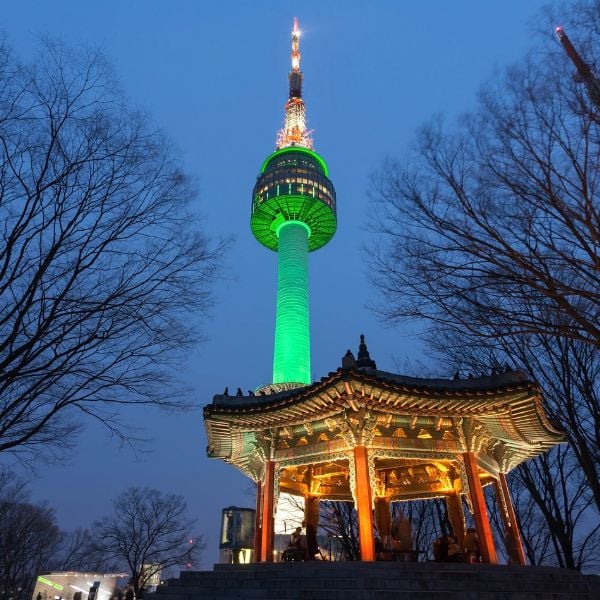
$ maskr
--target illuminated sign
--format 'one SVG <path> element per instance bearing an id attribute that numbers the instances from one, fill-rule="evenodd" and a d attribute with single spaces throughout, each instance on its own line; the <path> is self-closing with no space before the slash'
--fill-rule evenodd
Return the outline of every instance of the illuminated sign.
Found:
<path id="1" fill-rule="evenodd" d="M 41 576 L 38 576 L 37 581 L 52 587 L 57 590 L 62 591 L 64 587 L 59 584 L 53 582 Z"/>

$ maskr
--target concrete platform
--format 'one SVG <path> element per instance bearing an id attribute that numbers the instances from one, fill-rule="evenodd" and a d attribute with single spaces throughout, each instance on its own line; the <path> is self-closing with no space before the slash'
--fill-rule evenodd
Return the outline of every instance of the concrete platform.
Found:
<path id="1" fill-rule="evenodd" d="M 216 600 L 261 599 L 291 600 L 295 599 L 318 600 L 600 600 L 600 577 L 551 567 L 528 567 L 433 563 L 347 562 L 329 562 L 316 561 L 303 563 L 264 563 L 248 565 L 215 565 L 213 571 L 182 572 L 179 578 L 170 580 L 158 588 L 155 594 L 147 595 L 147 600 Z"/>

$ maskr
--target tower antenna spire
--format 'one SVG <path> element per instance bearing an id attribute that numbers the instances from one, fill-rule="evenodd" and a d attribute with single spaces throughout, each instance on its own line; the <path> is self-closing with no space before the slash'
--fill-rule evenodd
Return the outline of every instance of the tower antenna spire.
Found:
<path id="1" fill-rule="evenodd" d="M 299 71 L 300 61 L 301 56 L 299 50 L 299 42 L 300 32 L 298 28 L 298 21 L 296 17 L 294 17 L 294 25 L 292 33 L 292 49 L 291 56 L 292 70 L 296 72 Z"/>
<path id="2" fill-rule="evenodd" d="M 312 149 L 313 145 L 311 134 L 306 125 L 305 106 L 302 97 L 302 89 L 303 75 L 300 69 L 300 63 L 301 55 L 299 50 L 301 33 L 298 27 L 298 21 L 295 17 L 291 35 L 292 40 L 291 61 L 291 70 L 288 75 L 289 83 L 289 97 L 285 106 L 285 116 L 284 127 L 278 132 L 276 149 L 295 146 Z"/>

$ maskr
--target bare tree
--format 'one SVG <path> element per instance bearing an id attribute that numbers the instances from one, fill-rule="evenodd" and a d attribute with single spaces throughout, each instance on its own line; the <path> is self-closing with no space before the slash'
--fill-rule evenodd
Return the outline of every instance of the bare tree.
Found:
<path id="1" fill-rule="evenodd" d="M 585 479 L 571 449 L 567 446 L 559 446 L 531 461 L 522 464 L 510 474 L 510 487 L 526 556 L 532 565 L 546 564 L 577 570 L 596 571 L 600 565 L 600 524 L 593 506 L 594 502 L 587 487 Z M 487 495 L 490 517 L 498 540 L 502 542 L 500 549 L 509 560 L 504 525 L 494 492 Z"/>
<path id="2" fill-rule="evenodd" d="M 194 521 L 188 518 L 186 503 L 181 496 L 166 494 L 151 489 L 130 488 L 114 500 L 114 513 L 93 524 L 92 531 L 96 550 L 105 561 L 115 560 L 128 568 L 136 597 L 138 597 L 153 575 L 175 566 L 194 566 L 204 546 L 202 537 L 193 534 Z"/>
<path id="3" fill-rule="evenodd" d="M 440 498 L 432 498 L 421 500 L 412 500 L 392 503 L 392 522 L 399 517 L 406 518 L 410 524 L 413 541 L 413 549 L 417 552 L 417 556 L 424 560 L 433 560 L 433 542 L 441 537 L 452 533 L 452 527 L 449 521 L 444 500 Z"/>
<path id="4" fill-rule="evenodd" d="M 370 250 L 375 282 L 384 295 L 379 314 L 392 321 L 419 316 L 430 324 L 426 339 L 450 372 L 485 372 L 508 364 L 526 368 L 542 385 L 551 416 L 566 430 L 571 448 L 560 448 L 514 472 L 513 483 L 523 527 L 525 549 L 533 565 L 543 561 L 573 568 L 598 568 L 600 406 L 598 348 L 600 344 L 600 114 L 585 89 L 572 78 L 573 67 L 547 27 L 545 44 L 519 65 L 508 70 L 505 77 L 483 89 L 476 111 L 462 118 L 453 130 L 437 120 L 421 130 L 415 151 L 406 162 L 389 161 L 375 178 L 375 229 L 382 234 Z M 589 61 L 600 55 L 600 1 L 582 0 L 560 5 L 560 19 Z"/>
<path id="5" fill-rule="evenodd" d="M 110 570 L 107 564 L 96 550 L 91 533 L 88 529 L 76 529 L 78 530 L 67 532 L 62 532 L 50 565 L 51 569 L 57 571 L 68 571 L 101 572 Z"/>
<path id="6" fill-rule="evenodd" d="M 36 504 L 31 502 L 31 494 L 27 482 L 8 470 L 0 469 L 0 597 L 5 598 L 12 597 L 17 599 L 26 600 L 32 597 L 37 575 L 43 571 L 78 571 L 91 572 L 105 571 L 110 567 L 105 558 L 96 551 L 90 531 L 80 529 L 73 532 L 64 532 L 59 529 L 53 509 L 45 504 Z"/>
<path id="7" fill-rule="evenodd" d="M 514 504 L 525 553 L 527 559 L 531 565 L 553 564 L 551 532 L 549 529 L 547 521 L 521 481 L 516 476 L 514 472 L 508 475 L 508 481 L 511 497 Z M 491 516 L 494 522 L 497 537 L 503 541 L 503 548 L 506 548 L 505 530 L 497 505 L 491 509 Z"/>
<path id="8" fill-rule="evenodd" d="M 369 250 L 373 279 L 383 298 L 378 308 L 382 316 L 393 321 L 417 317 L 479 337 L 537 333 L 567 337 L 596 347 L 600 346 L 600 122 L 586 92 L 571 77 L 573 68 L 563 51 L 553 40 L 543 55 L 539 53 L 510 69 L 501 81 L 489 85 L 481 92 L 478 109 L 462 118 L 453 130 L 437 120 L 420 130 L 416 149 L 405 162 L 388 161 L 374 179 L 375 214 L 373 228 L 382 235 Z M 574 22 L 572 32 L 596 58 L 600 55 L 600 34 L 592 23 Z M 582 5 L 595 13 L 594 23 L 600 21 L 600 2 L 582 1 L 564 10 L 565 20 Z"/>
<path id="9" fill-rule="evenodd" d="M 198 339 L 197 323 L 209 304 L 208 288 L 223 245 L 211 245 L 201 231 L 200 223 L 189 207 L 197 195 L 188 177 L 182 172 L 169 143 L 141 113 L 128 109 L 104 58 L 98 52 L 83 50 L 72 51 L 57 42 L 44 42 L 35 65 L 22 66 L 4 43 L 0 50 L 0 451 L 45 456 L 69 447 L 83 416 L 98 419 L 123 439 L 127 439 L 118 418 L 119 404 L 142 404 L 173 408 L 185 405 L 189 396 L 174 377 L 183 351 Z"/>
<path id="10" fill-rule="evenodd" d="M 0 586 L 3 596 L 25 599 L 31 598 L 36 576 L 39 571 L 48 568 L 60 542 L 61 536 L 53 510 L 47 506 L 29 503 L 29 494 L 25 482 L 16 477 L 10 471 L 2 470 L 0 474 Z"/>
<path id="11" fill-rule="evenodd" d="M 319 528 L 325 532 L 328 536 L 334 537 L 341 548 L 341 556 L 337 557 L 338 559 L 349 560 L 360 560 L 360 545 L 358 527 L 357 514 L 353 503 L 342 501 L 321 501 L 319 504 Z"/>
<path id="12" fill-rule="evenodd" d="M 595 512 L 589 509 L 593 501 L 586 487 L 582 472 L 568 447 L 558 447 L 534 460 L 519 466 L 516 474 L 546 522 L 551 544 L 550 562 L 558 566 L 579 570 L 586 569 L 597 569 L 600 565 L 600 523 Z"/>
<path id="13" fill-rule="evenodd" d="M 567 434 L 569 446 L 556 449 L 530 463 L 522 465 L 510 474 L 511 488 L 522 530 L 525 551 L 531 564 L 552 564 L 569 568 L 588 569 L 596 568 L 600 562 L 600 541 L 598 527 L 599 506 L 597 500 L 599 467 L 598 462 L 598 390 L 600 386 L 598 354 L 593 346 L 572 339 L 539 335 L 516 335 L 499 338 L 495 342 L 484 338 L 478 341 L 469 335 L 469 343 L 457 332 L 438 331 L 436 335 L 428 336 L 430 346 L 449 372 L 488 372 L 492 369 L 502 370 L 507 363 L 525 367 L 545 390 L 545 407 L 554 421 L 562 425 Z M 504 528 L 499 516 L 495 514 L 498 536 L 503 538 Z"/>
<path id="14" fill-rule="evenodd" d="M 535 335 L 532 339 L 517 338 L 509 349 L 504 339 L 501 345 L 511 353 L 504 353 L 533 374 L 544 390 L 546 404 L 552 416 L 566 430 L 571 450 L 586 480 L 586 486 L 595 504 L 595 509 L 600 515 L 600 355 L 596 349 L 580 342 L 565 338 Z"/>
<path id="15" fill-rule="evenodd" d="M 501 370 L 507 365 L 517 365 L 531 374 L 538 382 L 544 391 L 545 407 L 552 419 L 564 429 L 574 455 L 586 479 L 586 486 L 593 499 L 596 510 L 600 512 L 600 357 L 595 347 L 569 338 L 536 334 L 526 336 L 520 335 L 506 335 L 493 340 L 486 337 L 478 340 L 470 334 L 466 337 L 456 331 L 438 330 L 425 337 L 442 365 L 450 372 L 488 372 L 492 369 Z"/>
<path id="16" fill-rule="evenodd" d="M 400 517 L 407 519 L 410 524 L 413 548 L 421 559 L 431 559 L 433 543 L 439 536 L 450 534 L 452 530 L 448 517 L 445 502 L 440 497 L 424 500 L 413 500 L 391 503 L 391 517 L 393 523 Z M 319 528 L 328 535 L 336 539 L 342 550 L 342 555 L 337 559 L 348 560 L 360 560 L 360 543 L 356 510 L 352 502 L 328 501 L 320 501 Z"/>

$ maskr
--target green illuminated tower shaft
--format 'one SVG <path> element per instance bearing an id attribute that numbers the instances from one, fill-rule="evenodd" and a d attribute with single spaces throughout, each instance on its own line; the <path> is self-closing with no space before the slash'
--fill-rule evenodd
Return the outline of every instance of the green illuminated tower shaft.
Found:
<path id="1" fill-rule="evenodd" d="M 299 33 L 296 19 L 292 36 L 292 69 L 289 74 L 290 94 L 287 102 L 284 128 L 278 134 L 277 150 L 264 161 L 253 191 L 251 222 L 251 228 L 257 240 L 268 248 L 278 252 L 278 286 L 273 375 L 273 383 L 291 387 L 310 383 L 310 335 L 308 281 L 308 253 L 325 245 L 334 235 L 336 228 L 336 203 L 335 190 L 330 180 L 326 163 L 312 148 L 310 133 L 306 128 L 304 103 L 302 99 L 302 74 L 300 70 Z"/>
<path id="2" fill-rule="evenodd" d="M 309 232 L 307 226 L 299 221 L 286 221 L 278 230 L 278 280 L 273 379 L 273 383 L 283 383 L 287 382 L 310 383 L 310 343 L 309 320 L 308 275 L 308 242 Z"/>

